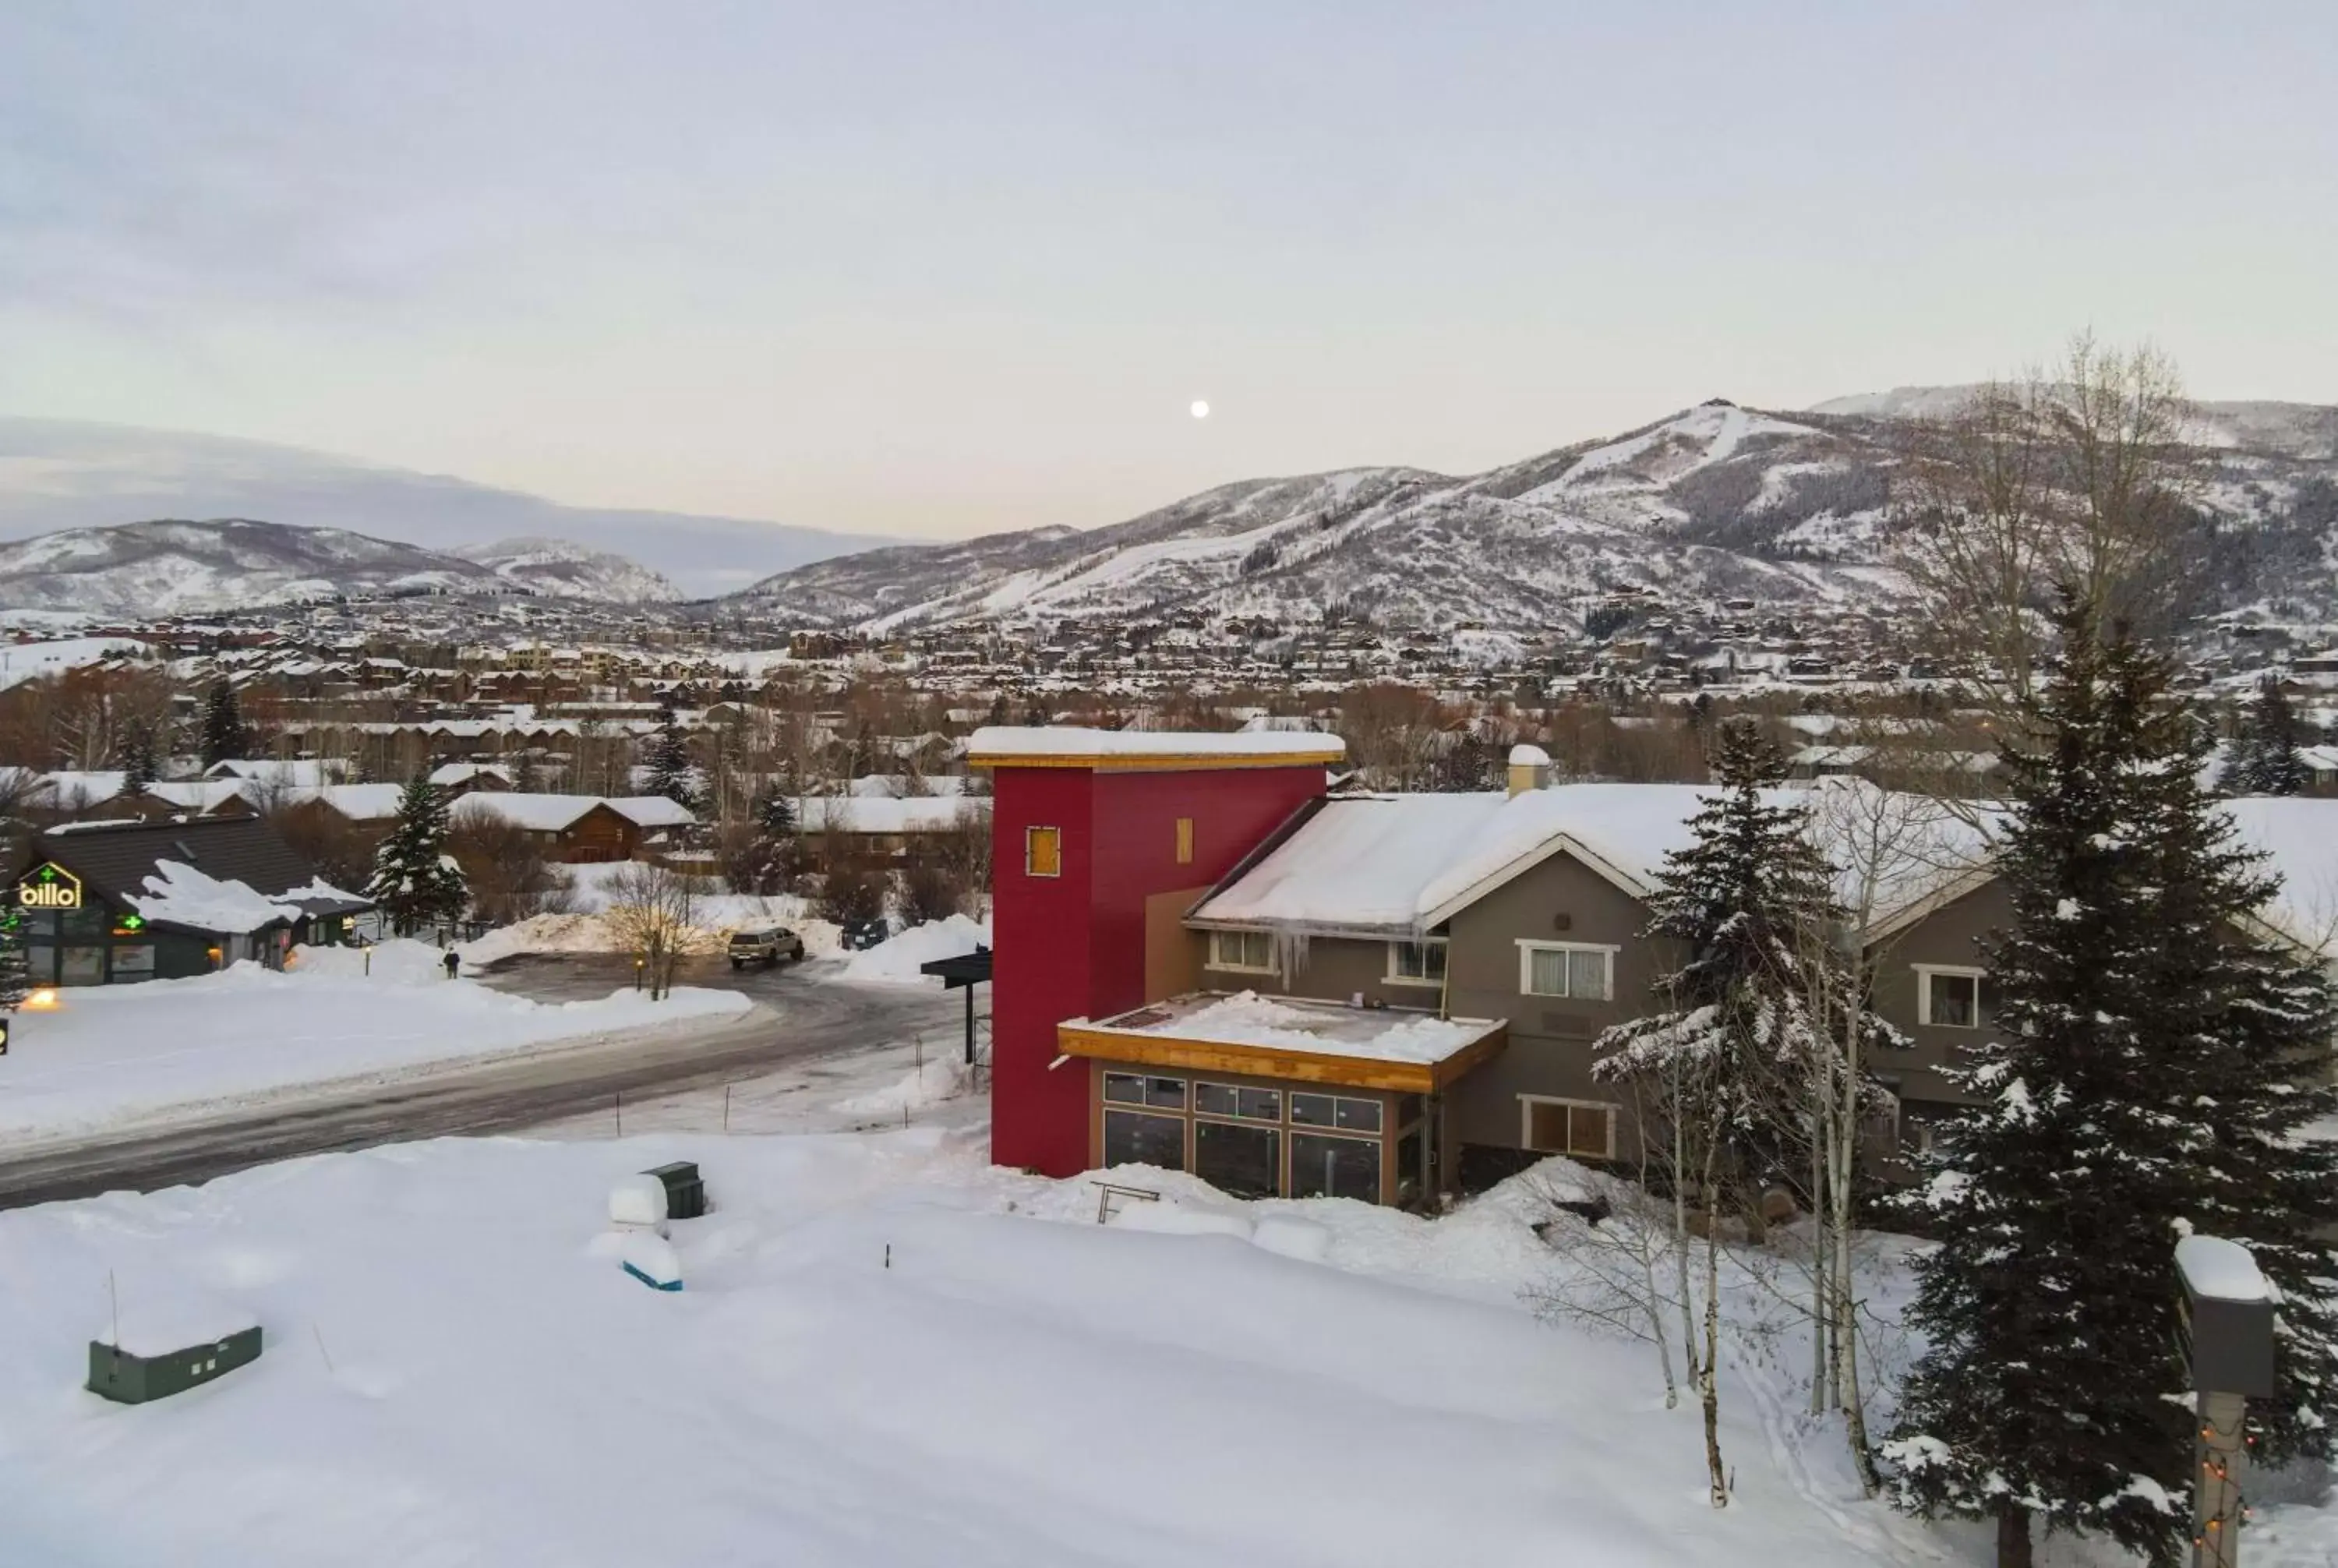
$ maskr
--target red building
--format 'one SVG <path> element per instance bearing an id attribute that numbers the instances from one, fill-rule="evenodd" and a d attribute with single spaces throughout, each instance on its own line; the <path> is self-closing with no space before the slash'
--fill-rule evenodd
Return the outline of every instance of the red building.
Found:
<path id="1" fill-rule="evenodd" d="M 1191 949 L 1183 913 L 1327 786 L 1326 768 L 1345 759 L 1337 737 L 1302 733 L 1178 734 L 1048 728 L 979 730 L 970 741 L 969 762 L 994 777 L 993 1161 L 1058 1177 L 1090 1166 L 1089 1076 L 1083 1063 L 1060 1062 L 1056 1025 L 1069 1018 L 1105 1018 L 1190 986 Z"/>

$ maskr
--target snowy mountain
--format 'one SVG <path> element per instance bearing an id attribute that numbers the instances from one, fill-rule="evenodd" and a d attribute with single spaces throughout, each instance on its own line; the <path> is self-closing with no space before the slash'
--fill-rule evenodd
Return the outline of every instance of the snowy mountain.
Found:
<path id="1" fill-rule="evenodd" d="M 1345 611 L 1392 624 L 1540 624 L 1570 622 L 1594 596 L 1625 588 L 1783 604 L 1823 601 L 1888 603 L 1899 589 L 1886 539 L 1896 420 L 1954 406 L 1963 388 L 1911 388 L 1793 414 L 1755 412 L 1716 399 L 1617 437 L 1576 444 L 1472 477 L 1389 466 L 1227 485 L 1124 523 L 1092 530 L 1045 529 L 938 545 L 880 550 L 800 567 L 755 584 L 742 600 L 810 622 L 870 628 L 1017 618 L 1073 620 L 1174 613 L 1302 622 Z M 2213 404 L 2203 407 L 2200 443 L 2214 476 L 2203 493 L 2225 596 L 2247 600 L 2274 589 L 2338 607 L 2338 408 L 2274 404 Z"/>
<path id="2" fill-rule="evenodd" d="M 451 554 L 486 568 L 522 590 L 542 597 L 588 599 L 616 603 L 673 603 L 683 598 L 682 591 L 664 576 L 619 554 L 585 548 L 558 538 L 517 538 L 458 548 Z"/>
<path id="3" fill-rule="evenodd" d="M 348 530 L 446 552 L 486 540 L 553 538 L 648 561 L 687 593 L 704 596 L 736 591 L 771 573 L 888 541 L 758 521 L 682 514 L 566 506 L 526 494 L 298 448 L 205 435 L 70 421 L 0 417 L 0 540 L 159 517 L 258 517 L 287 524 Z"/>
<path id="4" fill-rule="evenodd" d="M 0 546 L 0 608 L 69 611 L 112 617 L 191 613 L 324 599 L 344 594 L 450 592 L 578 595 L 598 586 L 637 599 L 674 596 L 673 585 L 632 563 L 565 546 L 566 561 L 493 545 L 476 561 L 337 529 L 238 519 L 154 522 L 64 530 Z"/>

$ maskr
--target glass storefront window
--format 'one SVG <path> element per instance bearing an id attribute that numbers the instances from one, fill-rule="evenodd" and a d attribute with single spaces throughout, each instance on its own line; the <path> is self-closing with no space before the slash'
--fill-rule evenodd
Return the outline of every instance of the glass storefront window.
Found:
<path id="1" fill-rule="evenodd" d="M 1184 1119 L 1116 1110 L 1107 1110 L 1104 1114 L 1104 1163 L 1107 1166 L 1138 1163 L 1175 1171 L 1184 1170 Z"/>
<path id="2" fill-rule="evenodd" d="M 1316 1093 L 1292 1093 L 1291 1121 L 1297 1125 L 1331 1128 L 1361 1132 L 1378 1132 L 1382 1125 L 1382 1102 L 1378 1100 Z"/>
<path id="3" fill-rule="evenodd" d="M 1380 1202 L 1381 1152 L 1379 1141 L 1299 1132 L 1292 1136 L 1291 1197 L 1325 1196 L 1348 1198 L 1373 1203 Z"/>
<path id="4" fill-rule="evenodd" d="M 1194 1085 L 1194 1109 L 1196 1113 L 1270 1122 L 1280 1122 L 1282 1094 L 1278 1090 L 1197 1082 Z"/>
<path id="5" fill-rule="evenodd" d="M 1201 1121 L 1194 1124 L 1194 1173 L 1232 1196 L 1249 1198 L 1275 1196 L 1281 1189 L 1280 1133 L 1275 1128 Z"/>

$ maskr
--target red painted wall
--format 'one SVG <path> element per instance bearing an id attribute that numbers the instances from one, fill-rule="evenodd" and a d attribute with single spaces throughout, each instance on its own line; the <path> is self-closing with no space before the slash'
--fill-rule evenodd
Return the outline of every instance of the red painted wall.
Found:
<path id="1" fill-rule="evenodd" d="M 1087 1075 L 1071 1065 L 1052 1072 L 1057 1024 L 1072 1016 L 1108 1016 L 1144 1002 L 1144 900 L 1157 893 L 1213 884 L 1304 802 L 1323 792 L 1325 770 L 1317 767 L 1095 773 L 1078 769 L 999 768 L 994 771 L 994 1000 L 992 1159 L 997 1163 L 1069 1176 L 1087 1167 Z M 1025 829 L 1053 825 L 1062 833 L 1062 875 L 1055 879 L 1025 874 Z M 1194 856 L 1186 865 L 1175 860 L 1175 821 L 1194 818 Z"/>

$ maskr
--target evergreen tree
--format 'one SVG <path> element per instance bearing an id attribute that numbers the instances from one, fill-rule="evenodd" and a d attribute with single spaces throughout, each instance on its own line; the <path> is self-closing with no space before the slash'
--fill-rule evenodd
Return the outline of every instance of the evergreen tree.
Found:
<path id="1" fill-rule="evenodd" d="M 792 836 L 796 828 L 796 814 L 793 802 L 788 791 L 779 783 L 765 785 L 757 794 L 751 808 L 753 819 L 761 833 L 767 838 L 776 839 Z"/>
<path id="2" fill-rule="evenodd" d="M 2294 1133 L 2338 1107 L 2327 1080 L 2334 1012 L 2329 985 L 2313 965 L 2251 936 L 2254 914 L 2276 887 L 2197 782 L 2206 740 L 2165 698 L 2169 666 L 2118 632 L 2104 640 L 2087 610 L 2067 595 L 2057 617 L 2067 653 L 2040 698 L 2035 746 L 2008 746 L 2004 761 L 2013 810 L 1997 863 L 2014 920 L 1983 948 L 1992 1027 L 1948 1073 L 1979 1102 L 1950 1124 L 1918 1194 L 1941 1245 L 1916 1263 L 1919 1291 L 1909 1319 L 1930 1344 L 1903 1388 L 1900 1430 L 1887 1448 L 1899 1504 L 1924 1514 L 1995 1517 L 2000 1568 L 2030 1563 L 2033 1516 L 2051 1530 L 2101 1533 L 2157 1564 L 2176 1563 L 2187 1539 L 2191 1424 L 2169 1355 L 2174 1240 L 2192 1229 L 2248 1243 L 2284 1295 L 2280 1396 L 2252 1409 L 2270 1456 L 2323 1451 L 2338 1314 L 2315 1230 L 2338 1219 L 2338 1157 Z"/>
<path id="3" fill-rule="evenodd" d="M 2219 786 L 2228 794 L 2287 796 L 2302 793 L 2310 780 L 2308 769 L 2299 753 L 2297 720 L 2275 678 L 2263 680 L 2219 776 Z"/>
<path id="4" fill-rule="evenodd" d="M 249 752 L 249 733 L 241 717 L 233 689 L 223 680 L 214 683 L 207 694 L 201 727 L 199 751 L 202 764 L 206 769 L 222 760 L 244 758 Z"/>
<path id="5" fill-rule="evenodd" d="M 1652 1162 L 1682 1205 L 1715 1218 L 1731 1206 L 1751 1214 L 1757 1184 L 1803 1174 L 1786 1168 L 1785 1152 L 1814 1073 L 1839 1058 L 1832 1039 L 1835 1018 L 1849 1018 L 1877 1044 L 1894 1037 L 1866 1008 L 1832 940 L 1842 919 L 1832 867 L 1813 842 L 1806 808 L 1780 802 L 1765 788 L 1783 778 L 1783 759 L 1752 720 L 1731 719 L 1717 726 L 1711 764 L 1720 792 L 1706 798 L 1692 821 L 1693 843 L 1668 856 L 1650 898 L 1645 936 L 1674 945 L 1685 955 L 1682 965 L 1655 981 L 1657 1011 L 1604 1031 L 1594 1044 L 1594 1075 L 1634 1083 L 1641 1103 L 1653 1109 Z M 1719 1445 L 1717 1229 L 1704 1226 L 1703 1335 L 1683 1334 L 1690 1375 L 1700 1394 L 1714 1505 L 1724 1505 L 1729 1492 Z M 1675 1246 L 1688 1249 L 1685 1213 L 1676 1207 Z M 1684 1262 L 1681 1312 L 1694 1317 Z"/>
<path id="6" fill-rule="evenodd" d="M 159 764 L 154 751 L 152 730 L 145 723 L 138 722 L 130 727 L 122 746 L 122 759 L 124 774 L 123 794 L 134 797 L 159 779 Z"/>
<path id="7" fill-rule="evenodd" d="M 1833 894 L 1833 870 L 1812 839 L 1806 808 L 1766 794 L 1786 773 L 1783 756 L 1753 720 L 1730 719 L 1717 726 L 1711 764 L 1719 793 L 1706 797 L 1690 824 L 1695 841 L 1670 855 L 1658 875 L 1644 936 L 1675 944 L 1687 955 L 1681 966 L 1655 980 L 1659 1010 L 1606 1030 L 1595 1043 L 1595 1073 L 1604 1077 L 1655 1079 L 1685 1063 L 1703 1102 L 1685 1107 L 1719 1142 L 1724 1169 L 1740 1181 L 1768 1177 L 1777 1142 L 1763 1121 L 1783 1075 L 1802 1078 L 1813 1054 L 1825 1049 L 1825 1025 L 1813 1017 L 1812 999 L 1852 983 L 1846 975 L 1812 975 L 1811 965 L 1828 962 L 1829 937 L 1844 917 Z M 1871 1021 L 1877 1042 L 1890 1039 L 1888 1025 Z"/>
<path id="8" fill-rule="evenodd" d="M 694 811 L 698 807 L 697 793 L 693 786 L 693 769 L 688 745 L 669 710 L 663 723 L 652 737 L 644 759 L 648 770 L 647 793 L 664 797 Z"/>
<path id="9" fill-rule="evenodd" d="M 398 935 L 409 935 L 438 921 L 460 916 L 469 896 L 461 871 L 445 858 L 449 810 L 441 792 L 428 782 L 427 772 L 418 772 L 403 789 L 397 822 L 376 851 L 374 874 L 365 892 L 388 916 Z"/>
<path id="10" fill-rule="evenodd" d="M 24 928 L 24 915 L 13 900 L 0 906 L 0 1013 L 13 1012 L 22 1005 L 29 993 L 29 971 Z"/>

